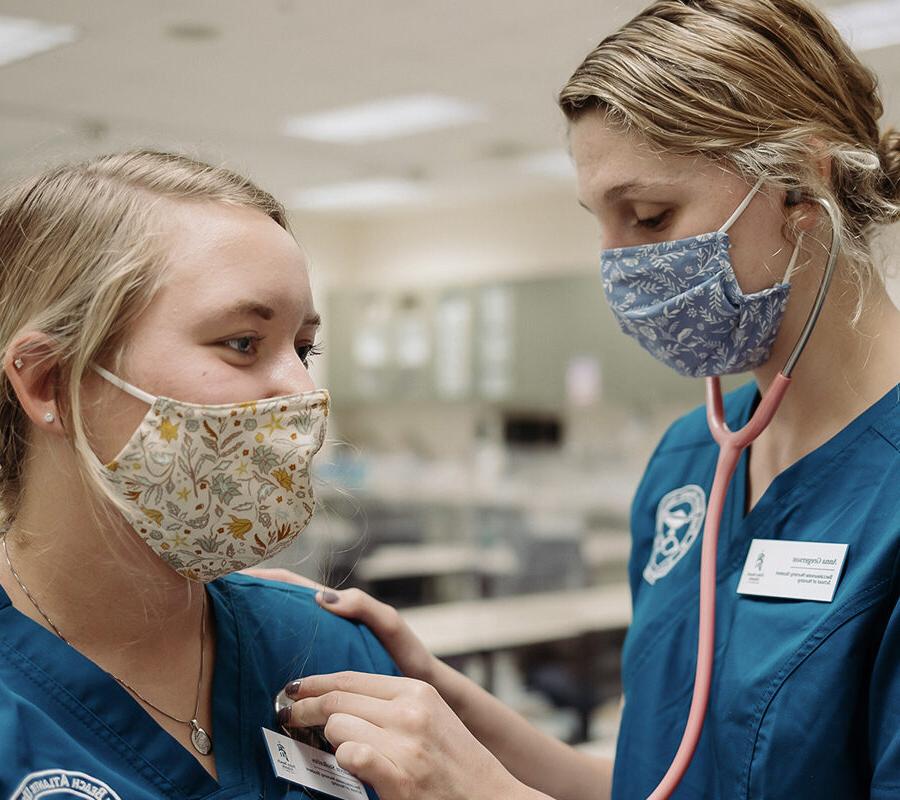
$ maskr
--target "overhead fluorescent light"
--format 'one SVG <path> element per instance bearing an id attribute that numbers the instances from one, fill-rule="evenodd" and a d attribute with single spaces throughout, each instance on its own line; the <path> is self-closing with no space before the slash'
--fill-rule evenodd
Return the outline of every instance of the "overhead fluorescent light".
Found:
<path id="1" fill-rule="evenodd" d="M 575 168 L 570 154 L 561 148 L 548 151 L 535 153 L 524 158 L 519 162 L 522 170 L 530 174 L 569 180 L 575 178 Z"/>
<path id="2" fill-rule="evenodd" d="M 323 211 L 374 210 L 381 208 L 407 205 L 425 201 L 430 194 L 420 185 L 411 181 L 395 179 L 375 179 L 363 181 L 340 183 L 300 190 L 292 194 L 289 205 L 295 209 L 305 209 Z"/>
<path id="3" fill-rule="evenodd" d="M 54 25 L 27 18 L 0 16 L 0 66 L 5 65 L 74 41 L 77 37 L 77 27 L 66 25 Z"/>
<path id="4" fill-rule="evenodd" d="M 386 99 L 319 113 L 293 117 L 287 120 L 283 129 L 286 135 L 320 141 L 352 144 L 404 136 L 470 123 L 483 118 L 483 113 L 477 106 L 453 98 L 431 94 L 420 94 Z"/>
<path id="5" fill-rule="evenodd" d="M 835 26 L 846 39 L 853 49 L 858 52 L 900 44 L 900 0 L 866 0 L 862 2 L 850 3 L 826 9 L 826 12 Z"/>

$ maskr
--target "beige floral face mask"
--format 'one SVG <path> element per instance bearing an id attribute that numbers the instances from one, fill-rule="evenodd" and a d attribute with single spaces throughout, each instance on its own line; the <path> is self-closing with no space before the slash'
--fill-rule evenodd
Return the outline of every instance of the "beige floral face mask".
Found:
<path id="1" fill-rule="evenodd" d="M 321 390 L 257 401 L 220 405 L 199 405 L 151 395 L 96 365 L 94 371 L 124 391 L 150 404 L 150 409 L 120 454 L 103 468 L 109 485 L 128 510 L 126 518 L 140 538 L 167 564 L 189 579 L 205 582 L 254 565 L 284 549 L 304 530 L 312 516 L 315 504 L 310 478 L 310 461 L 324 441 L 329 404 L 328 392 Z"/>

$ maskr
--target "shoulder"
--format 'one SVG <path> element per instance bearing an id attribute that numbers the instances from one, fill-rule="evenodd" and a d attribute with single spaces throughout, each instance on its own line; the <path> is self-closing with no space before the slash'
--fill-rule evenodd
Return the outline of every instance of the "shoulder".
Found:
<path id="1" fill-rule="evenodd" d="M 208 587 L 214 602 L 224 610 L 244 638 L 252 639 L 256 649 L 276 655 L 279 651 L 313 647 L 323 669 L 335 670 L 350 669 L 399 675 L 397 667 L 372 632 L 363 624 L 337 616 L 320 607 L 315 598 L 315 591 L 309 588 L 235 573 L 213 582 Z"/>
<path id="2" fill-rule="evenodd" d="M 306 587 L 279 581 L 265 579 L 239 573 L 233 573 L 207 585 L 210 591 L 226 596 L 232 604 L 244 614 L 262 619 L 267 617 L 274 612 L 285 611 L 306 615 L 314 613 L 318 608 L 315 598 L 315 591 Z"/>

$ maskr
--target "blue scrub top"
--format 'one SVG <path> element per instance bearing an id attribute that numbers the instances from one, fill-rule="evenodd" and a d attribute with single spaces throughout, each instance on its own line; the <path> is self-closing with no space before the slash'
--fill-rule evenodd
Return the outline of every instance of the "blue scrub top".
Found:
<path id="1" fill-rule="evenodd" d="M 219 784 L 185 748 L 164 731 L 109 674 L 12 606 L 7 595 L 0 588 L 0 798 L 89 798 L 100 800 L 148 800 L 152 798 L 311 798 L 304 790 L 275 778 L 260 730 L 264 726 L 277 731 L 272 702 L 277 694 L 293 677 L 346 670 L 399 675 L 398 669 L 369 630 L 317 607 L 312 590 L 233 574 L 207 585 L 216 623 L 216 657 L 213 684 L 213 741 Z M 58 786 L 41 794 L 40 787 Z"/>
<path id="2" fill-rule="evenodd" d="M 746 516 L 747 454 L 742 457 L 726 500 L 719 540 L 715 662 L 710 704 L 696 754 L 674 798 L 787 800 L 900 797 L 900 610 L 898 606 L 900 529 L 900 385 L 831 439 L 777 476 L 756 505 Z M 624 707 L 613 780 L 615 800 L 645 799 L 666 771 L 681 739 L 691 699 L 698 632 L 698 582 L 705 500 L 712 483 L 718 450 L 709 433 L 702 407 L 674 424 L 655 450 L 631 507 L 633 541 L 629 572 L 635 614 L 623 650 Z M 848 543 L 842 578 L 831 603 L 737 595 L 736 588 L 752 538 Z M 726 396 L 726 417 L 732 430 L 746 423 L 760 396 L 752 383 Z"/>

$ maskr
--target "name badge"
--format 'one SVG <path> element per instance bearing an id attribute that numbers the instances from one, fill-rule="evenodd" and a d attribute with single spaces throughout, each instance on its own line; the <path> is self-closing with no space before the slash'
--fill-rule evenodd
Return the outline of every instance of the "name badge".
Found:
<path id="1" fill-rule="evenodd" d="M 367 800 L 367 795 L 362 783 L 353 775 L 338 765 L 335 756 L 262 727 L 262 731 L 274 771 L 277 777 L 311 789 L 326 793 L 341 800 Z"/>
<path id="2" fill-rule="evenodd" d="M 848 548 L 847 544 L 759 539 L 753 539 L 751 543 L 737 590 L 738 594 L 827 602 L 831 602 L 841 575 Z"/>

